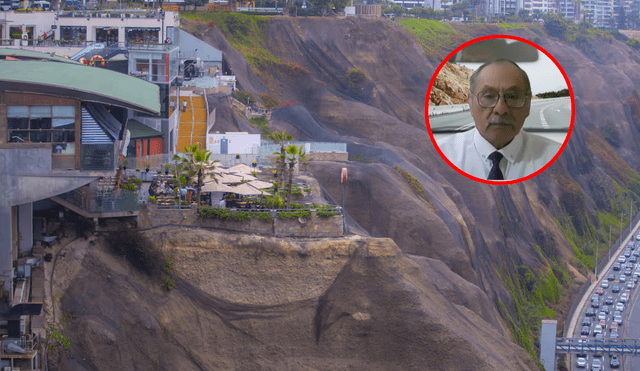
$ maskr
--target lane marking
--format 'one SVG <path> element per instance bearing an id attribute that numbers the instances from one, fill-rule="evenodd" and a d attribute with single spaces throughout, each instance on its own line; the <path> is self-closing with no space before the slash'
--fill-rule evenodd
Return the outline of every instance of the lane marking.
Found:
<path id="1" fill-rule="evenodd" d="M 549 129 L 550 127 L 547 122 L 544 116 L 544 112 L 549 106 L 546 107 L 540 110 L 540 118 L 541 124 L 544 129 Z"/>

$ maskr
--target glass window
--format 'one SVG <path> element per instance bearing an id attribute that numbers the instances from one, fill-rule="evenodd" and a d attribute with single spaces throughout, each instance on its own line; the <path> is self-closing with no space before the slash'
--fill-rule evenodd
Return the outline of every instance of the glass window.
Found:
<path id="1" fill-rule="evenodd" d="M 30 142 L 39 143 L 75 143 L 75 106 L 47 106 L 39 105 L 37 106 L 7 106 L 7 122 L 8 126 L 7 137 L 7 141 L 15 143 L 26 143 Z M 55 153 L 75 153 L 75 146 L 64 146 L 64 151 Z"/>
<path id="2" fill-rule="evenodd" d="M 51 132 L 49 131 L 31 131 L 30 134 L 30 141 L 34 143 L 39 143 L 50 142 L 51 140 Z"/>
<path id="3" fill-rule="evenodd" d="M 52 123 L 54 128 L 63 129 L 74 129 L 75 125 L 75 119 L 71 118 L 53 118 Z"/>
<path id="4" fill-rule="evenodd" d="M 37 118 L 44 117 L 52 117 L 51 114 L 51 106 L 31 106 L 29 112 L 30 110 L 30 115 L 32 118 L 37 117 Z"/>
<path id="5" fill-rule="evenodd" d="M 32 129 L 51 129 L 52 120 L 50 117 L 40 118 L 33 118 L 33 115 L 30 121 L 31 130 Z"/>
<path id="6" fill-rule="evenodd" d="M 29 117 L 29 107 L 27 106 L 8 106 L 7 111 L 7 117 L 11 118 L 12 117 Z"/>
<path id="7" fill-rule="evenodd" d="M 28 129 L 29 125 L 29 119 L 27 118 L 19 118 L 15 117 L 17 118 L 8 118 L 7 120 L 9 129 Z"/>
<path id="8" fill-rule="evenodd" d="M 73 106 L 54 106 L 53 105 L 52 110 L 53 117 L 75 117 L 75 107 Z"/>

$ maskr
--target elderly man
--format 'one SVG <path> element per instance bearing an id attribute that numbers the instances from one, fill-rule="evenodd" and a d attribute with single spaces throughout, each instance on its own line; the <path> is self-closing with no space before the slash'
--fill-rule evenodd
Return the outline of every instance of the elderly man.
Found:
<path id="1" fill-rule="evenodd" d="M 470 81 L 470 93 L 468 99 L 471 114 L 476 126 L 473 130 L 447 137 L 437 142 L 438 146 L 445 156 L 457 167 L 468 174 L 478 178 L 492 180 L 510 180 L 523 178 L 539 170 L 549 162 L 561 148 L 560 144 L 546 138 L 525 132 L 521 130 L 530 112 L 531 98 L 531 86 L 527 75 L 516 63 L 502 59 L 483 64 L 472 75 Z"/>

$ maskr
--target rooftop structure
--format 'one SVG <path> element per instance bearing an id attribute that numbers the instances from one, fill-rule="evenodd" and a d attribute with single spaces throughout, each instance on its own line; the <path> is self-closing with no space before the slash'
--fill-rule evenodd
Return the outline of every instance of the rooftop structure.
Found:
<path id="1" fill-rule="evenodd" d="M 124 146 L 123 136 L 125 131 L 122 123 L 111 113 L 117 110 L 129 109 L 155 116 L 161 111 L 158 86 L 125 74 L 79 64 L 59 57 L 27 51 L 0 49 L 0 160 L 0 187 L 4 191 L 0 201 L 0 261 L 0 322 L 9 321 L 9 336 L 15 336 L 18 328 L 18 338 L 25 336 L 19 325 L 23 316 L 37 313 L 42 304 L 26 306 L 22 292 L 29 292 L 13 286 L 19 270 L 13 263 L 32 254 L 35 226 L 33 214 L 33 202 L 65 194 L 102 177 L 115 174 L 117 160 Z M 17 344 L 31 349 L 38 349 L 26 344 Z M 30 358 L 32 363 L 37 361 L 35 356 Z"/>

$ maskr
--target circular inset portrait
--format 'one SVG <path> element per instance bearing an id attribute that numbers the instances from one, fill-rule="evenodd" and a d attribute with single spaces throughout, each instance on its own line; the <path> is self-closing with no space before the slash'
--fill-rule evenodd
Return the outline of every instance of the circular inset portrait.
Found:
<path id="1" fill-rule="evenodd" d="M 472 40 L 453 51 L 439 66 L 430 82 L 425 104 L 426 120 L 431 140 L 442 157 L 455 170 L 473 180 L 489 184 L 511 184 L 529 179 L 543 172 L 557 159 L 568 142 L 573 126 L 575 109 L 572 88 L 564 71 L 557 61 L 547 51 L 530 41 L 517 37 L 505 35 L 492 35 Z"/>

